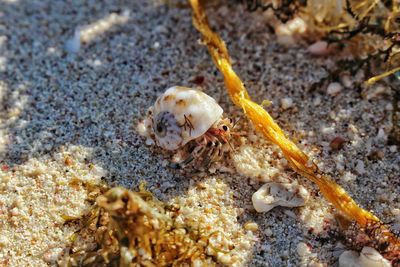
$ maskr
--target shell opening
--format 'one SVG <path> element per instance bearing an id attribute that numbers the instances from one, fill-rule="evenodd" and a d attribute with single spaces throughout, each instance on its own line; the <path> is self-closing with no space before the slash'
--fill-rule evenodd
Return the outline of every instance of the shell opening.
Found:
<path id="1" fill-rule="evenodd" d="M 160 113 L 155 117 L 153 127 L 154 134 L 157 136 L 156 140 L 159 145 L 164 148 L 168 150 L 174 150 L 178 148 L 182 140 L 181 134 L 182 130 L 180 126 L 172 113 L 164 111 Z"/>

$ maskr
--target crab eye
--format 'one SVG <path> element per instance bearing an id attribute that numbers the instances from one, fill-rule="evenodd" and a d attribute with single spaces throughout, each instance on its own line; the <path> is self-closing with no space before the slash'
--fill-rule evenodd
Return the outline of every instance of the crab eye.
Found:
<path id="1" fill-rule="evenodd" d="M 223 125 L 222 128 L 224 131 L 228 131 L 228 127 L 225 125 Z"/>

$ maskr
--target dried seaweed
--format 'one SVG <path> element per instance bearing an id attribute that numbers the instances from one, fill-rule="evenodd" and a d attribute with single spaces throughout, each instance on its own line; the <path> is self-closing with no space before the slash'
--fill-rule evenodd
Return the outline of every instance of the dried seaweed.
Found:
<path id="1" fill-rule="evenodd" d="M 203 235 L 195 229 L 187 229 L 175 223 L 174 219 L 179 211 L 179 207 L 169 206 L 153 198 L 151 194 L 143 189 L 139 192 L 132 192 L 123 188 L 115 187 L 97 198 L 96 203 L 91 212 L 87 215 L 82 228 L 71 239 L 72 244 L 69 253 L 59 262 L 59 266 L 189 266 L 193 265 L 200 266 L 214 266 L 215 262 L 211 256 L 206 255 L 205 250 L 210 246 L 209 242 L 210 236 Z M 89 246 L 81 240 L 89 240 L 93 236 L 94 246 Z"/>
<path id="2" fill-rule="evenodd" d="M 336 43 L 344 50 L 351 53 L 354 59 L 350 60 L 346 60 L 337 64 L 341 70 L 348 70 L 355 72 L 365 67 L 371 73 L 371 66 L 375 65 L 378 72 L 383 70 L 383 73 L 374 76 L 367 80 L 367 84 L 372 84 L 386 77 L 395 73 L 400 73 L 400 5 L 397 1 L 365 0 L 347 0 L 343 1 L 319 0 L 271 1 L 273 0 L 244 0 L 236 2 L 244 4 L 248 11 L 263 10 L 272 10 L 278 20 L 284 23 L 293 18 L 299 16 L 307 23 L 308 36 L 312 36 L 323 39 L 331 43 Z"/>
<path id="3" fill-rule="evenodd" d="M 390 260 L 393 266 L 400 266 L 400 250 L 397 248 L 396 250 L 395 244 L 391 243 L 387 238 L 386 232 L 390 229 L 390 225 L 381 222 L 371 221 L 367 223 L 366 227 L 360 227 L 357 223 L 351 222 L 340 216 L 336 216 L 342 233 L 345 238 L 345 242 L 352 250 L 356 250 L 360 251 L 364 246 L 372 247 L 376 248 L 378 252 L 386 258 L 386 259 Z M 399 237 L 399 233 L 395 232 L 395 236 Z"/>
<path id="4" fill-rule="evenodd" d="M 297 14 L 299 13 L 301 7 L 305 7 L 306 1 L 300 1 L 286 0 L 274 1 L 252 0 L 239 0 L 236 2 L 242 3 L 246 6 L 247 10 L 251 12 L 258 10 L 266 11 L 267 10 L 272 10 L 274 14 L 280 21 L 285 22 L 291 19 Z"/>

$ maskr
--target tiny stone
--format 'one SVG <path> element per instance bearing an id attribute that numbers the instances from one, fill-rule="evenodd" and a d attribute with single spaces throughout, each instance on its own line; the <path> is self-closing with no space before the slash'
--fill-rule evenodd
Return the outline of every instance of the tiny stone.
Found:
<path id="1" fill-rule="evenodd" d="M 160 47 L 160 43 L 159 42 L 155 42 L 153 45 L 154 50 L 155 49 L 158 49 Z"/>
<path id="2" fill-rule="evenodd" d="M 355 168 L 356 171 L 360 174 L 364 174 L 365 172 L 365 166 L 363 161 L 359 160 L 357 160 L 357 164 Z"/>
<path id="3" fill-rule="evenodd" d="M 329 95 L 334 96 L 338 95 L 342 90 L 342 88 L 343 88 L 341 84 L 337 82 L 333 82 L 328 85 L 327 92 Z"/>
<path id="4" fill-rule="evenodd" d="M 292 98 L 287 97 L 282 99 L 281 100 L 281 107 L 285 110 L 293 106 L 293 102 Z"/>
<path id="5" fill-rule="evenodd" d="M 313 55 L 319 56 L 323 56 L 329 54 L 331 51 L 327 42 L 325 41 L 318 41 L 308 47 L 307 50 Z"/>
<path id="6" fill-rule="evenodd" d="M 336 137 L 331 141 L 329 145 L 332 150 L 340 150 L 344 145 L 346 141 L 345 139 L 339 136 Z"/>
<path id="7" fill-rule="evenodd" d="M 315 106 L 319 106 L 320 105 L 322 100 L 321 99 L 320 97 L 316 97 L 313 102 L 313 103 Z"/>
<path id="8" fill-rule="evenodd" d="M 368 159 L 373 160 L 380 160 L 384 158 L 384 152 L 381 150 L 376 150 L 372 151 L 368 156 Z"/>
<path id="9" fill-rule="evenodd" d="M 303 242 L 299 242 L 297 246 L 297 252 L 299 256 L 305 256 L 310 253 L 310 251 L 306 243 Z"/>
<path id="10" fill-rule="evenodd" d="M 273 234 L 272 230 L 270 228 L 266 228 L 264 231 L 265 235 L 269 237 L 271 237 Z"/>
<path id="11" fill-rule="evenodd" d="M 258 230 L 258 225 L 255 223 L 253 222 L 249 222 L 245 224 L 244 227 L 247 230 L 252 231 L 254 232 Z"/>
<path id="12" fill-rule="evenodd" d="M 203 76 L 197 76 L 193 79 L 193 83 L 195 83 L 197 85 L 202 85 L 204 83 L 205 79 L 205 77 Z"/>
<path id="13" fill-rule="evenodd" d="M 387 105 L 386 103 L 385 109 L 388 111 L 392 111 L 393 110 L 393 106 L 392 103 L 388 103 Z"/>
<path id="14" fill-rule="evenodd" d="M 343 74 L 340 78 L 341 83 L 345 86 L 343 87 L 349 88 L 353 85 L 353 81 L 351 79 L 350 75 L 346 73 L 347 74 Z"/>
<path id="15" fill-rule="evenodd" d="M 393 208 L 391 211 L 393 215 L 397 216 L 400 215 L 400 208 Z"/>
<path id="16" fill-rule="evenodd" d="M 325 135 L 331 135 L 335 133 L 335 131 L 334 127 L 326 127 L 322 128 L 322 133 Z"/>

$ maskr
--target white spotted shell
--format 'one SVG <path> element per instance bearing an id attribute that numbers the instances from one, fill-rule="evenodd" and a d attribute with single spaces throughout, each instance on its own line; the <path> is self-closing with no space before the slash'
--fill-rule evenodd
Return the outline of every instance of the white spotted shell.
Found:
<path id="1" fill-rule="evenodd" d="M 167 150 L 175 150 L 192 140 L 201 136 L 215 123 L 221 119 L 223 111 L 214 99 L 201 91 L 179 86 L 175 86 L 166 90 L 164 94 L 160 95 L 157 99 L 153 107 L 149 109 L 149 122 L 157 144 L 161 147 Z"/>

